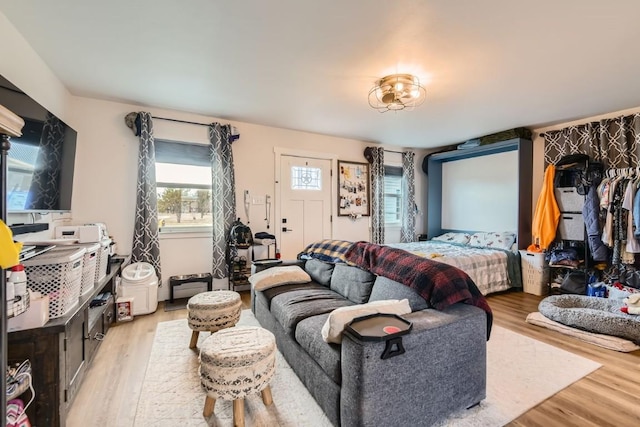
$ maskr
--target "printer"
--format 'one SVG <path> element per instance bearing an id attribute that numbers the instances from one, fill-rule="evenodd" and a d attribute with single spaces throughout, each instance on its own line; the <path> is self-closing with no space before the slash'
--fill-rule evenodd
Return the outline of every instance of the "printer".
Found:
<path id="1" fill-rule="evenodd" d="M 90 224 L 70 226 L 57 226 L 55 232 L 55 237 L 58 239 L 73 239 L 78 241 L 78 243 L 90 243 L 101 242 L 109 237 L 105 223 L 90 223 Z"/>

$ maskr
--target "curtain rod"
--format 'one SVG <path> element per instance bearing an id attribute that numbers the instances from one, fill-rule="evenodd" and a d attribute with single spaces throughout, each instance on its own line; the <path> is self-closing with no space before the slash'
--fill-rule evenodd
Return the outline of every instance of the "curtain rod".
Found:
<path id="1" fill-rule="evenodd" d="M 403 152 L 401 151 L 397 151 L 384 149 L 383 151 L 385 152 L 389 152 L 394 153 L 403 154 Z"/>
<path id="2" fill-rule="evenodd" d="M 135 112 L 130 112 L 125 117 L 125 123 L 137 136 L 139 130 L 137 127 L 136 122 L 138 119 L 139 113 Z M 189 124 L 203 126 L 210 126 L 211 124 L 183 120 L 156 116 L 151 116 L 152 119 L 155 119 L 168 121 Z M 240 135 L 237 130 L 236 126 L 231 126 L 231 142 L 239 139 Z"/>
<path id="3" fill-rule="evenodd" d="M 211 124 L 209 123 L 203 123 L 188 121 L 176 119 L 161 117 L 152 116 L 153 119 L 157 119 L 182 123 L 197 125 L 205 126 L 209 126 Z"/>
<path id="4" fill-rule="evenodd" d="M 162 120 L 175 122 L 203 126 L 210 126 L 210 123 L 202 123 L 183 120 L 170 118 L 151 116 L 153 119 L 157 119 Z M 239 139 L 241 135 L 237 132 L 237 128 L 235 126 L 231 126 L 231 142 L 235 142 L 234 141 Z"/>

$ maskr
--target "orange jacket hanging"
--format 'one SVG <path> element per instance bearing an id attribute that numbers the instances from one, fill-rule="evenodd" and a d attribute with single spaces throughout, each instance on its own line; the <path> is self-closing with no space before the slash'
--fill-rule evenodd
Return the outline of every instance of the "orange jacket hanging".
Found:
<path id="1" fill-rule="evenodd" d="M 532 252 L 541 252 L 547 249 L 551 243 L 555 238 L 560 212 L 554 194 L 554 188 L 555 166 L 550 164 L 545 171 L 543 186 L 537 202 L 532 225 L 532 238 L 533 242 L 527 249 Z"/>

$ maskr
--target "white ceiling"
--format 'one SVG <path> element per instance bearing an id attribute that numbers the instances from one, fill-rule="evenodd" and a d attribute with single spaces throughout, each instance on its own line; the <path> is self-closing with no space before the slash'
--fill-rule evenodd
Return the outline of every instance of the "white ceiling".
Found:
<path id="1" fill-rule="evenodd" d="M 73 94 L 191 112 L 221 118 L 346 137 L 407 147 L 438 147 L 518 126 L 537 127 L 640 106 L 640 93 L 636 80 L 640 74 L 640 24 L 640 0 L 482 0 L 412 0 L 119 0 L 97 1 L 75 0 L 0 0 L 1 10 Z M 413 111 L 380 113 L 368 106 L 367 94 L 377 78 L 396 72 L 417 74 L 427 87 L 427 102 Z"/>

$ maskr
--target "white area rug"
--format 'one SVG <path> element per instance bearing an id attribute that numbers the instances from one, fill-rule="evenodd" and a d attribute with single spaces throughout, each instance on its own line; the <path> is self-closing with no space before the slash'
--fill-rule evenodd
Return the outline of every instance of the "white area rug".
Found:
<path id="1" fill-rule="evenodd" d="M 455 415 L 441 425 L 448 426 L 490 427 L 502 426 L 569 385 L 598 368 L 600 364 L 494 325 L 488 347 L 488 374 L 487 397 L 480 405 Z M 197 352 L 188 348 L 191 332 L 185 319 L 159 323 L 135 416 L 135 426 L 232 426 L 232 403 L 220 400 L 216 402 L 214 414 L 206 420 L 202 414 L 206 394 L 200 388 Z M 271 384 L 274 404 L 265 407 L 259 395 L 245 399 L 245 421 L 247 426 L 296 426 L 322 427 L 331 425 L 322 411 L 281 355 L 278 352 L 276 374 Z M 251 312 L 243 310 L 239 325 L 258 325 Z M 208 333 L 200 333 L 199 344 L 208 337 Z"/>

